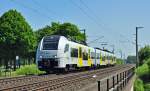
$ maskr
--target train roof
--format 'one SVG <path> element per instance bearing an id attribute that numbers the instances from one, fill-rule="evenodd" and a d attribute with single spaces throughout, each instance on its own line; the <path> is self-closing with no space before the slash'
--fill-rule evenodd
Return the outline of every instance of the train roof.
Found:
<path id="1" fill-rule="evenodd" d="M 44 41 L 50 41 L 51 39 L 55 40 L 59 40 L 61 38 L 59 37 L 64 37 L 70 41 L 77 43 L 78 43 L 85 46 L 89 47 L 91 46 L 89 46 L 84 42 L 80 42 L 69 37 L 64 36 L 60 35 L 51 35 L 47 36 L 44 36 Z M 114 53 L 106 49 L 103 49 L 96 47 L 93 48 L 96 49 L 110 53 L 112 53 L 112 54 Z"/>
<path id="2" fill-rule="evenodd" d="M 93 49 L 97 49 L 110 53 L 114 54 L 113 53 L 113 52 L 106 49 L 103 49 L 96 47 Z"/>
<path id="3" fill-rule="evenodd" d="M 59 35 L 53 35 L 49 36 L 45 36 L 43 37 L 44 39 L 44 41 L 49 41 L 54 40 L 52 41 L 57 41 L 61 38 L 60 37 Z"/>
<path id="4" fill-rule="evenodd" d="M 98 49 L 103 51 L 103 49 L 96 47 L 94 47 L 94 49 Z"/>

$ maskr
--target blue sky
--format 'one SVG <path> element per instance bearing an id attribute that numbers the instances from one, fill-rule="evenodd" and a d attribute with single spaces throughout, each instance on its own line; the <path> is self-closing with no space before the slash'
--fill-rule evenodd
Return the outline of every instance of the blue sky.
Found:
<path id="1" fill-rule="evenodd" d="M 109 45 L 116 45 L 115 46 L 116 55 L 120 55 L 119 51 L 121 50 L 125 56 L 130 55 L 135 55 L 135 44 L 132 44 L 132 42 L 135 42 L 135 27 L 138 26 L 143 26 L 144 28 L 139 30 L 139 47 L 142 47 L 150 43 L 150 25 L 149 27 L 150 21 L 150 0 L 1 0 L 0 5 L 0 16 L 5 12 L 9 10 L 10 9 L 15 9 L 20 12 L 21 12 L 33 29 L 34 31 L 47 25 L 50 25 L 52 21 L 61 23 L 66 22 L 70 22 L 76 24 L 81 29 L 86 29 L 87 34 L 88 38 L 88 42 L 102 36 L 104 36 L 105 37 L 93 43 L 89 44 L 91 46 L 101 47 L 103 46 L 99 43 L 102 42 L 106 42 L 109 44 L 108 45 L 104 46 L 110 50 L 113 48 Z"/>

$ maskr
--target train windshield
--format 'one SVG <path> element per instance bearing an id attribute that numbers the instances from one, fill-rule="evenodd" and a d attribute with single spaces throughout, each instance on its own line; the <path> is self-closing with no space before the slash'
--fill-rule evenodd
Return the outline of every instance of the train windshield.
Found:
<path id="1" fill-rule="evenodd" d="M 57 50 L 58 48 L 59 37 L 60 38 L 59 36 L 48 36 L 44 38 L 43 43 L 43 50 Z"/>

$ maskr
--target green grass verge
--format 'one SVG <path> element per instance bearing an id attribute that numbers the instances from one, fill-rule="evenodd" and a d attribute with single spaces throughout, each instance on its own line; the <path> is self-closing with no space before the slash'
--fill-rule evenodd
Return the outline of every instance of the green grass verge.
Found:
<path id="1" fill-rule="evenodd" d="M 21 68 L 16 70 L 16 74 L 19 75 L 36 75 L 46 73 L 43 71 L 38 70 L 37 66 L 34 64 L 30 65 L 26 65 L 21 67 Z"/>
<path id="2" fill-rule="evenodd" d="M 11 71 L 5 72 L 4 70 L 2 71 L 1 69 L 0 74 L 0 78 L 9 77 L 23 76 L 28 75 L 36 75 L 45 73 L 45 71 L 42 71 L 38 70 L 37 66 L 34 64 L 30 65 L 28 65 L 22 66 L 18 69 L 15 71 Z"/>

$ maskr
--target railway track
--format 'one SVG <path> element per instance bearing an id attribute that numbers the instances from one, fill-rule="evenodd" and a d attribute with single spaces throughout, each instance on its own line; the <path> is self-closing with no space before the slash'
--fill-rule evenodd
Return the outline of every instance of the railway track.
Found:
<path id="1" fill-rule="evenodd" d="M 115 69 L 107 70 L 108 71 L 104 70 L 103 71 L 101 70 L 100 72 L 98 71 L 87 74 L 82 75 L 80 76 L 76 76 L 70 77 L 67 79 L 63 79 L 60 81 L 58 82 L 60 83 L 55 82 L 54 84 L 54 82 L 43 86 L 35 89 L 34 90 L 38 91 L 45 90 L 43 91 L 49 90 L 53 90 L 58 88 L 67 86 L 67 88 L 71 89 L 72 84 L 79 85 L 80 87 L 80 84 L 85 83 L 89 81 L 95 81 L 96 79 L 97 78 L 93 78 L 93 75 L 101 76 L 99 77 L 102 78 L 106 76 L 106 74 L 109 75 L 113 72 L 117 70 L 120 71 L 118 70 L 122 71 L 121 70 L 123 71 L 124 68 L 130 68 L 128 67 L 120 67 L 122 68 L 119 67 Z M 66 89 L 65 87 L 64 89 Z"/>
<path id="2" fill-rule="evenodd" d="M 4 88 L 9 88 L 18 86 L 27 84 L 35 82 L 40 82 L 38 81 L 46 80 L 50 78 L 57 77 L 57 75 L 56 74 L 53 74 L 49 75 L 44 75 L 40 76 L 36 75 L 32 76 L 26 76 L 16 77 L 10 78 L 0 79 L 0 90 Z"/>
<path id="3" fill-rule="evenodd" d="M 70 90 L 72 86 L 78 85 L 80 87 L 81 84 L 85 84 L 88 81 L 93 81 L 97 79 L 98 78 L 102 78 L 113 73 L 121 71 L 124 71 L 131 68 L 133 66 L 129 65 L 124 65 L 122 66 L 118 66 L 102 69 L 101 69 L 90 71 L 75 73 L 68 74 L 64 75 L 52 76 L 53 75 L 39 76 L 34 76 L 13 78 L 7 79 L 3 79 L 5 80 L 0 79 L 0 90 L 5 91 L 18 91 L 22 90 L 26 91 L 30 90 L 39 91 L 43 90 L 42 91 L 52 90 L 61 88 L 62 89 L 70 88 Z M 96 76 L 98 77 L 93 77 Z"/>

